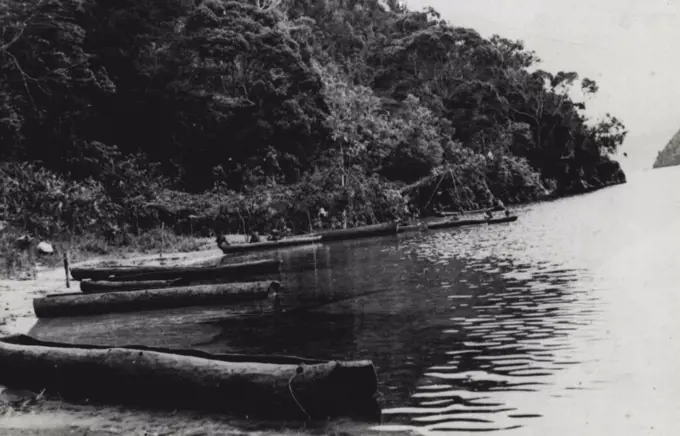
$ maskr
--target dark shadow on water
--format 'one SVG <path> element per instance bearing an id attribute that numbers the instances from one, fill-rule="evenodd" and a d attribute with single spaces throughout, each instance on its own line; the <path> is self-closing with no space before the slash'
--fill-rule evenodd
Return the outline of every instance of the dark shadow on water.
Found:
<path id="1" fill-rule="evenodd" d="M 229 308 L 195 308 L 154 314 L 136 325 L 137 336 L 141 330 L 148 345 L 178 343 L 215 352 L 288 354 L 330 360 L 370 359 L 377 366 L 383 423 L 442 431 L 488 431 L 519 427 L 542 414 L 516 402 L 508 394 L 529 396 L 551 385 L 553 376 L 577 360 L 564 359 L 570 348 L 569 336 L 590 318 L 591 303 L 581 296 L 583 290 L 577 287 L 582 272 L 549 262 L 523 257 L 520 249 L 490 251 L 494 238 L 504 237 L 501 230 L 481 241 L 482 229 L 379 238 L 312 246 L 274 253 L 283 261 L 282 282 L 285 288 L 278 308 L 269 308 L 253 315 L 252 310 L 242 313 Z M 92 341 L 104 339 L 122 341 L 133 324 L 111 318 L 108 322 L 98 318 L 87 321 L 91 333 L 78 333 Z M 355 434 L 367 434 L 368 428 L 355 422 L 336 421 L 306 426 L 306 432 L 314 433 L 338 427 Z M 277 428 L 281 423 L 244 424 L 244 429 Z M 45 335 L 57 321 L 37 327 Z M 486 248 L 488 255 L 478 255 Z"/>

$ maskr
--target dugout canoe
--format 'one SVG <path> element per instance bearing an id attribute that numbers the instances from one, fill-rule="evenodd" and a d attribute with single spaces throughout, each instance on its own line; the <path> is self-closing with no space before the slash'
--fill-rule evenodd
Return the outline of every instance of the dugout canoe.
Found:
<path id="1" fill-rule="evenodd" d="M 498 212 L 506 210 L 503 206 L 496 206 L 494 207 L 486 208 L 474 210 L 457 212 L 451 211 L 441 211 L 436 213 L 437 216 L 442 217 L 448 217 L 462 215 L 466 215 L 481 214 L 489 212 Z"/>
<path id="2" fill-rule="evenodd" d="M 451 217 L 458 216 L 462 214 L 461 212 L 460 212 L 440 211 L 434 213 L 434 216 L 439 217 Z"/>
<path id="3" fill-rule="evenodd" d="M 332 230 L 318 233 L 321 237 L 322 242 L 345 240 L 377 236 L 392 235 L 397 234 L 398 228 L 398 223 L 394 222 L 392 223 L 388 223 L 371 225 L 345 229 Z"/>
<path id="4" fill-rule="evenodd" d="M 250 275 L 272 273 L 279 273 L 281 261 L 274 259 L 253 261 L 222 265 L 200 266 L 165 266 L 157 265 L 135 266 L 91 267 L 79 267 L 70 269 L 71 275 L 76 280 L 90 279 L 95 280 L 130 281 L 153 280 L 170 280 L 180 278 L 187 280 L 226 279 L 239 278 Z"/>
<path id="5" fill-rule="evenodd" d="M 213 354 L 196 350 L 157 348 L 131 345 L 116 347 L 66 344 L 42 341 L 23 334 L 0 339 L 0 384 L 13 388 L 27 389 L 59 396 L 66 400 L 176 409 L 181 408 L 242 415 L 285 418 L 313 418 L 324 419 L 331 416 L 372 415 L 375 419 L 379 411 L 375 398 L 377 387 L 377 377 L 372 361 L 329 361 L 296 357 L 234 354 Z"/>
<path id="6" fill-rule="evenodd" d="M 322 237 L 318 235 L 311 236 L 303 236 L 286 238 L 276 241 L 265 241 L 257 243 L 250 243 L 230 245 L 221 245 L 220 248 L 224 254 L 246 252 L 262 250 L 284 248 L 284 247 L 304 245 L 313 244 L 321 242 Z"/>
<path id="7" fill-rule="evenodd" d="M 415 232 L 426 230 L 427 230 L 427 228 L 426 224 L 422 223 L 417 223 L 415 224 L 399 225 L 397 230 L 399 234 L 400 233 Z"/>
<path id="8" fill-rule="evenodd" d="M 182 278 L 170 280 L 152 280 L 130 281 L 126 281 L 86 280 L 80 281 L 80 286 L 81 292 L 86 293 L 112 292 L 157 289 L 161 289 L 189 285 L 188 281 Z"/>
<path id="9" fill-rule="evenodd" d="M 32 300 L 36 317 L 55 317 L 74 316 L 173 308 L 189 306 L 197 306 L 219 304 L 226 304 L 267 299 L 270 293 L 278 292 L 281 287 L 280 283 L 275 281 L 263 281 L 259 282 L 199 285 L 158 289 L 97 293 L 86 294 L 82 293 L 54 294 Z"/>
<path id="10" fill-rule="evenodd" d="M 487 219 L 478 219 L 456 220 L 446 220 L 435 222 L 431 222 L 427 224 L 428 229 L 437 229 L 458 227 L 465 226 L 475 225 L 490 224 L 496 224 L 512 222 L 516 221 L 519 218 L 516 216 L 512 216 L 508 217 L 497 218 Z"/>

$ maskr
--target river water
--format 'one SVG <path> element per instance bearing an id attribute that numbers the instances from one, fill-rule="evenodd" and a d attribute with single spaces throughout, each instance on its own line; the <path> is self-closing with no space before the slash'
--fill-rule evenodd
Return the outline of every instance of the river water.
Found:
<path id="1" fill-rule="evenodd" d="M 285 284 L 297 303 L 315 307 L 294 315 L 223 324 L 233 344 L 245 351 L 304 355 L 317 358 L 372 359 L 378 370 L 383 422 L 374 424 L 343 422 L 332 424 L 350 434 L 408 434 L 437 435 L 488 432 L 504 435 L 680 435 L 680 190 L 671 188 L 680 184 L 680 167 L 633 174 L 628 183 L 590 194 L 518 208 L 519 221 L 513 223 L 371 239 L 294 249 L 283 255 L 287 269 Z"/>
<path id="2" fill-rule="evenodd" d="M 630 175 L 629 183 L 585 195 L 521 207 L 515 223 L 445 230 L 294 248 L 278 252 L 284 261 L 284 311 L 251 317 L 225 316 L 219 308 L 200 313 L 212 322 L 187 322 L 185 309 L 168 321 L 167 311 L 144 316 L 144 325 L 96 317 L 84 328 L 86 316 L 77 323 L 64 321 L 77 341 L 129 341 L 134 332 L 158 330 L 162 345 L 199 346 L 213 351 L 282 354 L 341 360 L 372 359 L 378 372 L 382 422 L 365 423 L 346 419 L 319 424 L 245 422 L 244 429 L 279 431 L 283 425 L 305 433 L 454 435 L 490 432 L 501 435 L 600 436 L 680 435 L 680 189 L 680 166 Z M 47 339 L 59 332 L 59 318 L 38 323 L 32 332 Z"/>

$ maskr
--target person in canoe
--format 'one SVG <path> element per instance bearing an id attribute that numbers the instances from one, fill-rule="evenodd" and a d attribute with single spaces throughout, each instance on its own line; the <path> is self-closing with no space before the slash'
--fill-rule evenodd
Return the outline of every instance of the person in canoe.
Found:
<path id="1" fill-rule="evenodd" d="M 335 216 L 332 216 L 330 222 L 330 226 L 332 231 L 333 230 L 341 228 L 341 223 L 339 219 Z"/>
<path id="2" fill-rule="evenodd" d="M 286 222 L 285 218 L 283 216 L 279 216 L 275 221 L 275 223 L 267 238 L 268 241 L 278 241 L 288 236 L 289 236 L 289 229 Z"/>
<path id="3" fill-rule="evenodd" d="M 278 241 L 282 239 L 282 237 L 281 232 L 277 229 L 272 229 L 270 232 L 270 234 L 267 239 L 269 240 L 267 241 Z"/>
<path id="4" fill-rule="evenodd" d="M 323 229 L 325 226 L 325 221 L 329 218 L 329 214 L 324 207 L 320 207 L 317 214 L 317 224 L 319 229 Z"/>
<path id="5" fill-rule="evenodd" d="M 257 243 L 262 242 L 261 238 L 258 231 L 253 231 L 249 240 L 250 243 Z"/>
<path id="6" fill-rule="evenodd" d="M 218 234 L 218 235 L 216 239 L 217 244 L 220 249 L 224 246 L 229 246 L 230 244 L 226 237 L 222 234 Z"/>

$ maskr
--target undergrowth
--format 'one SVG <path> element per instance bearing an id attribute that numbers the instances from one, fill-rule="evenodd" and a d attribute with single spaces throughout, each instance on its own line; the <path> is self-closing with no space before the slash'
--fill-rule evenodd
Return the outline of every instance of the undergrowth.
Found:
<path id="1" fill-rule="evenodd" d="M 198 251 L 211 245 L 212 240 L 177 234 L 168 230 L 157 229 L 138 235 L 127 235 L 123 243 L 110 242 L 93 233 L 83 233 L 67 240 L 63 238 L 46 239 L 53 247 L 54 253 L 47 255 L 38 255 L 36 245 L 41 239 L 37 237 L 28 249 L 22 249 L 17 246 L 16 239 L 29 233 L 14 227 L 7 227 L 0 235 L 0 278 L 11 279 L 26 279 L 35 278 L 37 265 L 50 269 L 63 266 L 63 253 L 67 251 L 70 264 L 100 257 L 124 257 L 131 254 L 168 253 L 189 252 Z"/>

